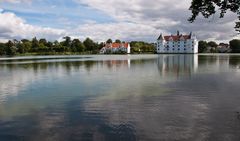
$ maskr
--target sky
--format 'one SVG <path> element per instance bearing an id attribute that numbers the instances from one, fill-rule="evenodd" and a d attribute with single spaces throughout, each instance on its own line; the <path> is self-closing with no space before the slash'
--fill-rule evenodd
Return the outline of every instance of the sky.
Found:
<path id="1" fill-rule="evenodd" d="M 105 1 L 107 0 L 0 0 L 0 41 L 6 41 L 10 39 L 31 39 L 36 36 L 38 38 L 45 38 L 52 41 L 57 40 L 61 40 L 63 36 L 68 36 L 82 40 L 89 37 L 98 42 L 105 41 L 110 38 L 114 39 L 119 39 L 125 41 L 141 41 L 154 42 L 161 32 L 164 35 L 174 34 L 179 30 L 183 35 L 191 32 L 195 33 L 199 40 L 213 40 L 217 42 L 227 42 L 232 39 L 238 38 L 239 40 L 240 37 L 234 29 L 236 18 L 237 20 L 237 15 L 229 12 L 223 19 L 218 19 L 219 15 L 216 14 L 207 19 L 200 17 L 193 23 L 189 23 L 187 20 L 191 15 L 191 11 L 188 10 L 192 0 L 111 0 Z"/>

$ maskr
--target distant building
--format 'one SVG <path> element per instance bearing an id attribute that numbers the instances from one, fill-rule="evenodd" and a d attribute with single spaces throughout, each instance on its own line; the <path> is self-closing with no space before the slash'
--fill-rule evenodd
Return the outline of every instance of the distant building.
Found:
<path id="1" fill-rule="evenodd" d="M 129 43 L 106 43 L 106 44 L 100 51 L 101 54 L 112 53 L 126 53 L 130 54 L 130 48 L 131 48 Z"/>
<path id="2" fill-rule="evenodd" d="M 231 50 L 229 44 L 221 43 L 217 46 L 217 51 L 220 53 L 226 53 L 231 52 Z"/>
<path id="3" fill-rule="evenodd" d="M 198 53 L 198 42 L 196 36 L 191 33 L 188 35 L 183 35 L 178 33 L 180 32 L 177 32 L 177 35 L 163 36 L 162 34 L 158 37 L 156 45 L 157 53 L 192 53 L 190 54 Z"/>

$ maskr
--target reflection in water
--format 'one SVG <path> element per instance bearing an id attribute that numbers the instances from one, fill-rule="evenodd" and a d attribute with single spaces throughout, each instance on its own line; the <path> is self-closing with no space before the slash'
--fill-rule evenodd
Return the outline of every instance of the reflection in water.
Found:
<path id="1" fill-rule="evenodd" d="M 193 73 L 197 71 L 198 65 L 198 55 L 186 55 L 180 54 L 182 55 L 170 55 L 172 56 L 166 55 L 160 55 L 158 58 L 158 66 L 160 73 L 160 75 L 168 77 L 172 75 L 177 76 L 178 76 L 181 74 L 187 74 L 191 75 Z"/>
<path id="2" fill-rule="evenodd" d="M 141 56 L 94 56 L 81 58 L 45 59 L 0 61 L 0 140 L 9 141 L 27 140 L 44 141 L 50 140 L 63 141 L 67 140 L 71 141 L 80 140 L 106 141 L 165 140 L 240 140 L 240 121 L 237 116 L 240 110 L 239 79 L 239 74 L 240 56 L 236 55 L 145 55 Z"/>

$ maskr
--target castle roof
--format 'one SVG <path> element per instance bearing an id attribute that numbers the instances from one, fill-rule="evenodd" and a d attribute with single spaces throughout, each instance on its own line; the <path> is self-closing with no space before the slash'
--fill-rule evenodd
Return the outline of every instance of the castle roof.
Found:
<path id="1" fill-rule="evenodd" d="M 189 35 L 172 35 L 168 36 L 164 36 L 164 40 L 169 41 L 172 39 L 174 41 L 178 41 L 182 39 L 184 40 L 191 39 L 191 36 Z"/>
<path id="2" fill-rule="evenodd" d="M 157 40 L 163 40 L 168 41 L 172 40 L 173 41 L 186 40 L 191 39 L 192 35 L 192 33 L 191 33 L 188 35 L 183 35 L 181 34 L 180 36 L 179 31 L 177 31 L 177 35 L 162 36 L 162 34 L 159 36 Z"/>

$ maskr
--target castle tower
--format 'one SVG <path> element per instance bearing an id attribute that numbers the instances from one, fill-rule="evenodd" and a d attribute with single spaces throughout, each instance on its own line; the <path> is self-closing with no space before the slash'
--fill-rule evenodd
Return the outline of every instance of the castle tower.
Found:
<path id="1" fill-rule="evenodd" d="M 157 40 L 157 45 L 156 50 L 157 48 L 157 53 L 163 53 L 164 51 L 164 43 L 165 45 L 164 41 L 165 42 L 164 38 L 162 34 L 161 33 Z"/>

